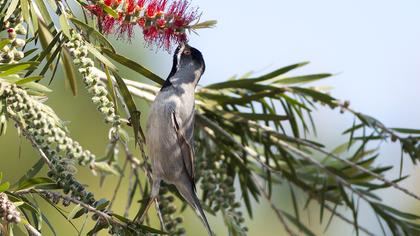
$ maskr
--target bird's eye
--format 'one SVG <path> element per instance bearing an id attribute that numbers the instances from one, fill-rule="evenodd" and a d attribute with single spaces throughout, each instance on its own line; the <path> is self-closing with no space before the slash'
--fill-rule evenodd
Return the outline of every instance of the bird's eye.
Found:
<path id="1" fill-rule="evenodd" d="M 188 56 L 191 55 L 191 51 L 188 49 L 187 49 L 183 51 L 183 54 Z"/>

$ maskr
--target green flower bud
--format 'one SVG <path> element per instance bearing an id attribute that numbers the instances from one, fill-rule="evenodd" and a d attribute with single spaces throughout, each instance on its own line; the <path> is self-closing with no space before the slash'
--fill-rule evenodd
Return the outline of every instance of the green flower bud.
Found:
<path id="1" fill-rule="evenodd" d="M 17 38 L 12 42 L 12 46 L 13 46 L 17 48 L 19 48 L 25 46 L 26 42 L 24 39 Z"/>
<path id="2" fill-rule="evenodd" d="M 16 33 L 21 35 L 25 35 L 27 34 L 27 30 L 26 29 L 22 24 L 18 24 L 15 28 Z"/>
<path id="3" fill-rule="evenodd" d="M 8 45 L 5 45 L 0 51 L 1 52 L 6 53 L 10 51 L 10 49 Z"/>

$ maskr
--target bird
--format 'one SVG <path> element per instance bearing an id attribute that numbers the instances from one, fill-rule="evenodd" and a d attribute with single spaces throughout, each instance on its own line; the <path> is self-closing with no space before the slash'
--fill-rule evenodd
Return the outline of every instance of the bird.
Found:
<path id="1" fill-rule="evenodd" d="M 143 214 L 140 218 L 140 223 L 152 203 L 158 196 L 161 181 L 174 185 L 180 194 L 195 211 L 202 221 L 209 235 L 212 236 L 212 231 L 206 217 L 196 193 L 194 173 L 194 139 L 193 135 L 194 131 L 195 101 L 195 88 L 205 70 L 205 64 L 202 53 L 200 51 L 186 43 L 182 43 L 176 48 L 173 58 L 173 63 L 172 68 L 160 91 L 151 105 L 146 128 L 146 138 L 151 162 L 152 178 L 152 186 L 149 199 Z"/>

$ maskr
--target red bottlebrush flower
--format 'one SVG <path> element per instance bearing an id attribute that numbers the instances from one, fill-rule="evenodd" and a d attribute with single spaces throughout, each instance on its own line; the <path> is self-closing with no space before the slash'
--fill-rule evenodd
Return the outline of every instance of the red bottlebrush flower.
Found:
<path id="1" fill-rule="evenodd" d="M 143 9 L 145 4 L 146 0 L 138 0 L 138 3 L 137 4 L 140 9 Z"/>
<path id="2" fill-rule="evenodd" d="M 134 2 L 134 0 L 128 0 L 126 3 L 126 14 L 131 15 L 135 12 L 136 8 L 137 5 Z"/>
<path id="3" fill-rule="evenodd" d="M 158 3 L 157 8 L 158 9 L 156 9 L 158 13 L 163 13 L 166 7 L 167 1 L 168 0 L 162 0 Z"/>
<path id="4" fill-rule="evenodd" d="M 154 18 L 157 13 L 157 9 L 159 4 L 159 0 L 151 0 L 146 8 L 146 16 L 150 18 Z"/>
<path id="5" fill-rule="evenodd" d="M 144 37 L 146 41 L 146 42 L 151 43 L 153 41 L 158 39 L 159 37 L 159 33 L 158 29 L 154 26 L 149 27 L 151 28 L 146 29 L 143 31 Z"/>
<path id="6" fill-rule="evenodd" d="M 103 0 L 105 5 L 118 12 L 118 20 L 103 10 L 101 5 L 97 4 L 92 4 L 85 7 L 92 13 L 97 16 L 98 24 L 101 25 L 104 34 L 116 33 L 119 38 L 126 38 L 131 39 L 134 33 L 133 25 L 137 25 L 142 28 L 145 40 L 148 45 L 154 43 L 159 47 L 163 47 L 168 50 L 170 49 L 172 44 L 188 41 L 186 32 L 191 22 L 197 19 L 197 9 L 191 9 L 188 0 L 173 0 L 170 4 L 168 0 L 124 0 L 124 5 L 121 7 L 122 0 Z M 114 31 L 116 26 L 119 27 Z"/>
<path id="7" fill-rule="evenodd" d="M 156 20 L 156 23 L 159 28 L 164 28 L 166 24 L 166 20 L 162 18 L 160 18 Z"/>
<path id="8" fill-rule="evenodd" d="M 146 19 L 143 17 L 142 17 L 138 20 L 138 24 L 142 27 L 144 27 L 146 23 Z"/>
<path id="9" fill-rule="evenodd" d="M 104 4 L 108 6 L 111 6 L 114 2 L 114 0 L 104 0 Z"/>
<path id="10" fill-rule="evenodd" d="M 103 19 L 102 23 L 102 27 L 104 34 L 111 34 L 113 31 L 114 27 L 116 23 L 116 19 L 113 17 L 109 15 L 106 15 Z"/>
<path id="11" fill-rule="evenodd" d="M 118 28 L 118 38 L 122 38 L 123 39 L 127 38 L 130 42 L 134 34 L 134 28 L 133 30 L 134 24 L 130 22 L 127 22 L 123 21 Z"/>

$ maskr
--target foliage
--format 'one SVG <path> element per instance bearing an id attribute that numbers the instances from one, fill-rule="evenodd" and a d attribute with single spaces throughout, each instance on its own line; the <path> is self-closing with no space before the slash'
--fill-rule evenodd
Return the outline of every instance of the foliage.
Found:
<path id="1" fill-rule="evenodd" d="M 14 123 L 19 133 L 27 139 L 39 153 L 39 161 L 17 182 L 11 185 L 7 182 L 0 183 L 0 216 L 3 224 L 0 231 L 5 235 L 11 235 L 14 229 L 24 227 L 30 235 L 41 235 L 43 221 L 54 231 L 36 200 L 35 195 L 50 204 L 69 221 L 89 214 L 96 225 L 86 234 L 93 235 L 104 228 L 114 235 L 184 234 L 183 221 L 173 203 L 174 197 L 180 195 L 170 186 L 165 186 L 159 196 L 159 214 L 163 230 L 150 228 L 148 219 L 141 225 L 125 212 L 121 214 L 112 212 L 112 201 L 94 196 L 76 175 L 76 169 L 86 166 L 103 182 L 106 176 L 116 177 L 121 181 L 127 171 L 132 178 L 126 208 L 132 207 L 136 190 L 146 199 L 148 192 L 150 177 L 149 161 L 145 152 L 145 142 L 140 122 L 141 113 L 134 102 L 134 96 L 151 102 L 159 90 L 158 86 L 122 78 L 117 68 L 121 65 L 129 68 L 155 83 L 162 84 L 164 80 L 140 64 L 118 53 L 104 35 L 104 24 L 97 24 L 97 20 L 119 21 L 118 10 L 122 10 L 125 17 L 132 16 L 131 5 L 134 1 L 115 4 L 111 1 L 74 1 L 85 16 L 83 20 L 74 13 L 66 1 L 52 1 L 2 0 L 0 4 L 2 23 L 1 30 L 8 37 L 0 40 L 0 134 L 4 134 L 9 120 Z M 400 211 L 383 203 L 376 190 L 394 188 L 418 200 L 418 196 L 398 184 L 408 176 L 388 180 L 385 176 L 392 166 L 377 166 L 380 147 L 372 149 L 372 143 L 382 145 L 383 141 L 399 142 L 402 151 L 401 160 L 408 156 L 415 165 L 420 158 L 419 129 L 389 128 L 374 118 L 350 108 L 349 103 L 332 97 L 323 88 L 306 86 L 310 82 L 327 78 L 331 74 L 315 74 L 289 77 L 287 73 L 308 64 L 300 63 L 281 68 L 265 75 L 254 77 L 249 74 L 199 88 L 196 95 L 196 148 L 197 175 L 202 194 L 202 202 L 210 214 L 221 214 L 231 235 L 246 235 L 247 231 L 241 206 L 243 202 L 247 213 L 252 219 L 255 206 L 252 202 L 267 201 L 288 233 L 295 236 L 299 231 L 308 235 L 314 235 L 301 221 L 299 215 L 301 208 L 296 196 L 297 189 L 304 193 L 308 202 L 314 201 L 320 204 L 320 221 L 325 221 L 326 212 L 354 226 L 357 235 L 361 231 L 369 235 L 373 235 L 366 226 L 359 224 L 359 200 L 368 204 L 377 216 L 380 224 L 386 225 L 393 235 L 420 235 L 419 216 Z M 110 129 L 106 157 L 99 159 L 70 137 L 64 122 L 55 114 L 53 109 L 43 103 L 51 91 L 43 82 L 49 79 L 49 83 L 57 77 L 57 67 L 62 67 L 74 95 L 78 92 L 76 71 L 82 75 L 85 87 Z M 312 116 L 318 106 L 352 114 L 355 122 L 341 134 L 348 136 L 348 141 L 330 152 L 322 144 L 307 138 L 317 132 Z M 273 201 L 272 189 L 282 185 L 289 186 L 295 213 L 291 214 L 279 208 Z M 176 14 L 185 13 L 185 0 L 173 3 L 174 9 L 165 9 L 167 2 L 151 0 L 147 5 L 157 4 L 168 14 L 170 27 L 174 27 Z M 176 38 L 176 42 L 185 40 L 187 31 L 214 26 L 212 21 L 190 24 L 197 16 L 195 12 L 183 19 L 182 38 Z M 153 24 L 158 24 L 159 8 L 153 8 L 152 15 L 147 16 L 147 9 L 138 10 Z M 162 36 L 151 37 L 148 31 L 144 33 L 147 40 L 162 46 Z M 139 148 L 141 160 L 135 157 L 128 146 L 133 141 Z M 116 156 L 120 147 L 127 158 L 123 166 L 119 165 Z M 353 215 L 350 219 L 336 211 L 342 207 L 348 208 Z M 60 201 L 64 207 L 75 207 L 67 214 L 58 205 Z M 42 176 L 38 173 L 45 165 L 48 169 L 48 176 Z M 171 44 L 164 40 L 163 46 L 169 48 Z M 127 130 L 135 136 L 132 141 Z M 94 5 L 96 14 L 90 15 Z"/>

